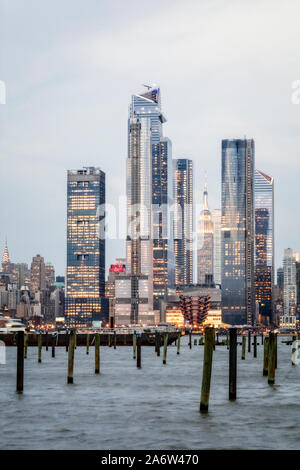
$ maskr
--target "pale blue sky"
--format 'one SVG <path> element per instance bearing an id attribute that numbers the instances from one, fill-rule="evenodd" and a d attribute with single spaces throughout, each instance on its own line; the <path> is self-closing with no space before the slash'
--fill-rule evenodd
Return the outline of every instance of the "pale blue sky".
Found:
<path id="1" fill-rule="evenodd" d="M 173 158 L 189 157 L 195 161 L 195 197 L 200 202 L 205 169 L 208 175 L 209 202 L 212 209 L 220 206 L 221 139 L 246 136 L 256 139 L 256 166 L 274 177 L 276 186 L 276 257 L 278 266 L 285 246 L 300 250 L 299 196 L 300 106 L 291 104 L 292 82 L 300 78 L 299 46 L 300 42 L 300 2 L 296 0 L 245 0 L 241 1 L 203 0 L 170 1 L 118 0 L 0 0 L 0 80 L 5 80 L 7 88 L 7 105 L 0 105 L 0 135 L 1 175 L 0 248 L 2 252 L 7 234 L 12 261 L 29 263 L 33 255 L 39 253 L 55 264 L 57 274 L 64 274 L 66 254 L 66 169 L 89 165 L 100 166 L 107 174 L 107 201 L 113 204 L 125 189 L 125 163 L 127 151 L 127 118 L 130 95 L 141 90 L 141 84 L 155 82 L 161 85 L 163 107 L 168 120 L 163 133 L 173 141 Z M 107 264 L 124 255 L 123 242 L 108 242 L 107 247 Z"/>

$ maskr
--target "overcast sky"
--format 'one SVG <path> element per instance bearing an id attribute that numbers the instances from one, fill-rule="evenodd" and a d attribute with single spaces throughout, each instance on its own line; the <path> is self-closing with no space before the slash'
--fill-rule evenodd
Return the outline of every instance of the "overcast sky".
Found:
<path id="1" fill-rule="evenodd" d="M 256 167 L 275 177 L 276 231 L 276 263 L 281 264 L 283 249 L 289 247 L 300 251 L 300 222 L 298 205 L 300 200 L 299 167 L 300 139 L 300 106 L 291 103 L 292 83 L 300 78 L 300 0 L 184 0 L 153 0 L 149 2 L 141 0 L 0 0 L 0 79 L 5 81 L 7 88 L 6 105 L 0 105 L 1 204 L 0 217 L 0 248 L 2 252 L 7 234 L 12 262 L 29 262 L 37 252 L 55 264 L 56 274 L 64 274 L 66 261 L 66 169 L 93 165 L 101 167 L 107 174 L 107 202 L 116 203 L 119 195 L 125 193 L 125 164 L 127 152 L 127 117 L 131 93 L 140 92 L 142 83 L 158 83 L 161 87 L 163 109 L 168 119 L 163 133 L 173 141 L 173 158 L 192 158 L 195 166 L 195 199 L 200 202 L 205 170 L 208 176 L 209 203 L 212 210 L 220 206 L 221 138 L 254 138 L 256 147 Z M 107 247 L 107 264 L 124 255 L 123 242 L 108 242 Z"/>

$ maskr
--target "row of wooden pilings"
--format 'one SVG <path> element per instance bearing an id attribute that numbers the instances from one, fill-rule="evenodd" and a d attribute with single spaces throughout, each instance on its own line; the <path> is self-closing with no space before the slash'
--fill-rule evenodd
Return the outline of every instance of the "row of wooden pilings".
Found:
<path id="1" fill-rule="evenodd" d="M 232 328 L 226 334 L 226 339 L 225 343 L 219 343 L 217 338 L 217 343 L 215 336 L 215 329 L 208 326 L 205 330 L 204 337 L 199 338 L 199 345 L 204 345 L 203 370 L 200 406 L 200 412 L 207 412 L 209 406 L 210 388 L 213 357 L 213 353 L 216 344 L 225 344 L 229 352 L 229 400 L 235 400 L 237 387 L 237 328 Z M 261 343 L 264 347 L 263 375 L 268 377 L 268 383 L 271 385 L 275 383 L 275 370 L 277 366 L 277 335 L 271 332 L 267 337 L 261 337 Z M 23 332 L 18 332 L 17 339 L 17 392 L 23 392 L 24 376 L 24 358 L 27 358 L 28 339 L 28 335 Z M 74 361 L 76 345 L 76 330 L 71 330 L 69 334 L 69 340 L 66 344 L 66 350 L 68 353 L 68 361 L 67 384 L 73 384 L 74 380 Z M 87 333 L 86 354 L 89 354 L 90 346 L 94 344 L 95 364 L 95 374 L 100 374 L 100 333 L 95 333 L 92 343 L 90 345 L 90 337 Z M 141 334 L 133 332 L 133 358 L 136 362 L 137 369 L 141 369 L 142 365 L 141 342 Z M 167 364 L 168 333 L 164 333 L 163 348 L 163 364 Z M 161 341 L 161 336 L 155 333 L 155 353 L 160 357 Z M 38 362 L 42 363 L 42 334 L 39 334 L 38 341 Z M 241 359 L 245 361 L 246 349 L 246 336 L 242 335 L 242 348 Z M 253 343 L 253 356 L 257 358 L 257 336 L 254 334 Z M 177 346 L 177 354 L 180 354 L 181 333 L 179 332 L 176 340 Z M 52 357 L 55 358 L 55 336 L 53 335 L 51 341 Z M 249 330 L 248 337 L 248 352 L 251 352 L 251 333 Z M 192 348 L 192 336 L 190 332 L 189 337 L 189 347 Z M 114 349 L 116 349 L 116 334 L 114 334 Z M 48 340 L 46 343 L 46 350 L 48 350 Z M 197 344 L 194 340 L 194 345 Z"/>
<path id="2" fill-rule="evenodd" d="M 209 405 L 210 389 L 213 355 L 213 351 L 215 347 L 215 330 L 211 327 L 207 327 L 205 331 L 204 356 L 203 361 L 203 370 L 201 394 L 200 405 L 200 412 L 207 412 Z M 275 382 L 275 370 L 277 367 L 277 335 L 271 331 L 268 337 L 261 336 L 262 345 L 264 345 L 263 376 L 268 376 L 268 384 L 273 385 Z M 227 334 L 226 341 L 227 347 L 229 350 L 229 400 L 235 400 L 237 391 L 237 328 L 231 328 Z M 246 351 L 246 336 L 242 335 L 242 350 L 241 359 L 245 361 Z M 257 358 L 257 335 L 254 335 L 253 350 L 253 356 Z M 248 337 L 248 352 L 251 353 L 251 333 L 249 330 Z"/>

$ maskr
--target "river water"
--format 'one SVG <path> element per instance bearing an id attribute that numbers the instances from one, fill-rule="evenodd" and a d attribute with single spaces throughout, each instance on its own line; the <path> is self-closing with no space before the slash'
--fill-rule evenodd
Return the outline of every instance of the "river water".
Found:
<path id="1" fill-rule="evenodd" d="M 0 449 L 107 449 L 111 450 L 144 449 L 183 450 L 194 449 L 300 449 L 300 366 L 291 366 L 291 347 L 281 343 L 284 338 L 278 337 L 278 366 L 275 386 L 269 386 L 266 377 L 262 377 L 263 347 L 258 345 L 258 358 L 253 358 L 253 353 L 247 354 L 245 361 L 240 360 L 242 346 L 238 346 L 237 400 L 233 402 L 228 401 L 228 352 L 225 346 L 217 346 L 214 354 L 209 413 L 203 416 L 199 412 L 199 404 L 202 375 L 203 346 L 194 346 L 190 351 L 187 337 L 182 339 L 181 355 L 176 355 L 176 346 L 168 347 L 167 365 L 162 365 L 162 355 L 157 358 L 152 347 L 142 347 L 142 370 L 137 369 L 133 359 L 131 347 L 101 348 L 101 375 L 94 375 L 94 349 L 90 348 L 90 355 L 86 355 L 85 348 L 79 346 L 75 352 L 74 385 L 67 385 L 67 354 L 64 348 L 56 348 L 56 358 L 51 358 L 51 349 L 47 352 L 43 348 L 43 363 L 37 364 L 37 348 L 28 348 L 28 357 L 25 361 L 24 394 L 15 394 L 16 348 L 12 347 L 6 349 L 7 363 L 0 366 Z"/>

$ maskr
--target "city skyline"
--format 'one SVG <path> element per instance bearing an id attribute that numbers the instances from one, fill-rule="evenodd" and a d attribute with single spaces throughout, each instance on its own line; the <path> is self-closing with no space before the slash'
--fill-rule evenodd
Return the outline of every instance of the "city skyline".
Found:
<path id="1" fill-rule="evenodd" d="M 234 11 L 218 2 L 211 9 L 187 1 L 189 13 L 194 12 L 192 21 L 178 23 L 179 18 L 187 18 L 186 7 L 172 3 L 172 16 L 168 12 L 169 1 L 163 6 L 154 1 L 156 7 L 143 19 L 143 8 L 134 8 L 135 1 L 129 11 L 120 4 L 122 14 L 117 21 L 110 6 L 91 1 L 92 8 L 82 19 L 77 6 L 64 1 L 60 6 L 62 15 L 66 13 L 69 28 L 77 31 L 76 35 L 65 36 L 63 25 L 57 21 L 57 8 L 50 9 L 46 24 L 41 6 L 30 2 L 26 5 L 19 5 L 19 17 L 14 18 L 14 7 L 7 1 L 4 10 L 6 21 L 2 28 L 6 39 L 5 51 L 1 49 L 1 63 L 7 90 L 6 105 L 0 105 L 1 132 L 0 152 L 8 158 L 1 160 L 1 174 L 12 174 L 19 191 L 10 193 L 9 178 L 5 179 L 0 189 L 2 198 L 7 201 L 1 213 L 0 247 L 3 252 L 6 234 L 13 261 L 30 263 L 32 256 L 39 253 L 54 263 L 57 273 L 64 274 L 66 265 L 65 246 L 66 215 L 65 174 L 68 169 L 99 165 L 105 171 L 110 184 L 107 196 L 107 203 L 115 203 L 119 192 L 125 193 L 125 167 L 128 97 L 144 83 L 157 82 L 163 91 L 163 102 L 168 121 L 165 125 L 165 133 L 173 142 L 173 158 L 185 156 L 193 160 L 195 169 L 195 202 L 200 204 L 206 169 L 210 191 L 210 206 L 212 210 L 220 206 L 220 170 L 219 151 L 221 139 L 229 137 L 253 136 L 261 170 L 271 173 L 276 181 L 276 267 L 281 266 L 283 249 L 290 245 L 297 250 L 299 221 L 294 219 L 300 194 L 297 178 L 298 168 L 300 107 L 291 103 L 292 83 L 299 78 L 295 52 L 299 34 L 297 20 L 300 5 L 293 1 L 288 12 L 279 2 L 272 2 L 272 9 L 268 9 L 268 2 L 261 1 L 257 11 L 250 3 L 236 6 Z M 123 256 L 123 244 L 112 240 L 108 245 L 107 268 L 117 256 Z M 162 19 L 167 19 L 172 46 L 164 41 L 164 33 L 158 29 L 154 19 L 159 14 Z M 130 53 L 131 38 L 139 38 L 138 51 L 144 51 L 144 60 L 136 61 L 135 55 Z M 157 50 L 156 65 L 146 59 L 155 46 Z M 237 34 L 243 52 L 242 57 L 233 46 Z M 266 59 L 264 63 L 253 52 L 256 46 Z M 256 21 L 256 35 L 253 39 L 251 22 L 248 17 Z M 275 48 L 281 51 L 281 64 L 274 57 Z M 266 25 L 261 19 L 265 13 L 269 19 Z M 99 34 L 99 21 L 106 31 Z M 280 42 L 275 33 L 279 28 L 281 32 Z M 197 50 L 198 61 L 191 60 Z M 22 226 L 22 240 L 18 237 Z M 18 54 L 14 53 L 18 41 Z"/>

